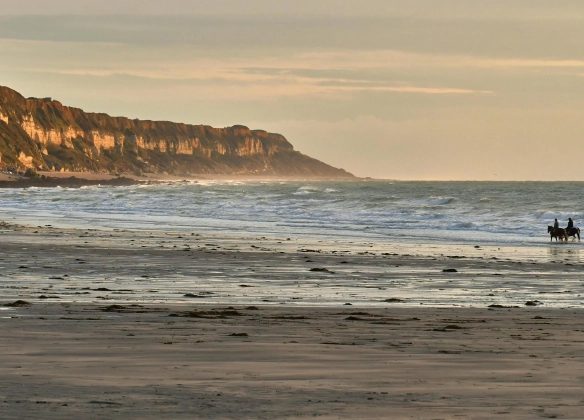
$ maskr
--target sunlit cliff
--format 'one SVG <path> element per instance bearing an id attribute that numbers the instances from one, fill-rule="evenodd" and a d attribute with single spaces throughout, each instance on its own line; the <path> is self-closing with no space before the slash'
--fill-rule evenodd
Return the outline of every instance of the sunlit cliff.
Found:
<path id="1" fill-rule="evenodd" d="M 193 125 L 163 121 L 151 121 L 114 117 L 100 113 L 87 113 L 80 109 L 65 106 L 51 99 L 26 98 L 10 88 L 0 86 L 0 169 L 22 170 L 32 168 L 39 170 L 104 172 L 125 174 L 164 173 L 182 175 L 206 174 L 329 177 L 352 177 L 352 175 L 295 151 L 292 146 L 283 136 L 238 125 L 226 128 L 215 128 L 203 125 Z"/>

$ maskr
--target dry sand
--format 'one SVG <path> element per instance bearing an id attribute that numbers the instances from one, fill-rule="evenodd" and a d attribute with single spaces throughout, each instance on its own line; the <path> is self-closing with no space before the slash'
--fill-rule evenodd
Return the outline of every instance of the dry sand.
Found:
<path id="1" fill-rule="evenodd" d="M 13 181 L 22 178 L 22 176 L 5 173 L 0 173 L 0 181 Z"/>
<path id="2" fill-rule="evenodd" d="M 568 247 L 530 264 L 528 255 L 512 260 L 492 259 L 497 250 L 460 249 L 468 258 L 407 254 L 402 245 L 383 253 L 369 245 L 307 244 L 292 238 L 251 238 L 155 232 L 95 231 L 3 225 L 0 230 L 0 304 L 25 299 L 30 305 L 0 310 L 0 417 L 4 419 L 42 418 L 221 419 L 325 418 L 484 419 L 583 418 L 584 408 L 584 342 L 583 309 L 523 305 L 528 295 L 559 304 L 556 296 L 569 295 L 572 306 L 582 287 L 582 264 Z M 420 303 L 452 302 L 478 274 L 489 276 L 504 273 L 504 287 L 532 290 L 510 296 L 484 289 L 484 300 L 474 302 L 475 307 L 424 307 Z M 494 302 L 515 301 L 517 309 L 486 308 L 490 293 Z M 326 307 L 318 303 L 318 289 L 327 289 L 326 296 L 343 295 Z M 558 286 L 545 285 L 560 276 L 570 284 L 570 290 L 557 290 Z M 404 302 L 381 303 L 380 297 L 402 296 Z M 308 271 L 314 268 L 327 268 L 333 273 Z M 443 273 L 442 268 L 455 268 L 459 273 Z M 417 282 L 424 284 L 418 290 L 408 285 Z M 342 304 L 351 298 L 352 307 Z"/>

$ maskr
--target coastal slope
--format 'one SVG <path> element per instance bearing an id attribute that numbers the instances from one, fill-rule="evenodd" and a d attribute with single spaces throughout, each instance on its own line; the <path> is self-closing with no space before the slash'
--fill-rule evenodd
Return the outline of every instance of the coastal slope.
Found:
<path id="1" fill-rule="evenodd" d="M 69 107 L 49 98 L 25 98 L 17 92 L 7 87 L 0 86 L 0 170 L 25 170 L 29 168 L 37 170 L 95 172 L 139 175 L 145 173 L 184 175 L 213 174 L 343 178 L 352 178 L 353 175 L 295 151 L 292 145 L 281 135 L 237 125 L 225 128 L 160 121 L 153 121 L 114 117 L 101 113 L 89 113 L 77 108 Z"/>

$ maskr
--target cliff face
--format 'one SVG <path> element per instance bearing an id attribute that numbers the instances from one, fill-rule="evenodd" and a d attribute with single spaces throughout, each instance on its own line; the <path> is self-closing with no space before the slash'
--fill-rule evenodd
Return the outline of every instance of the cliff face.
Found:
<path id="1" fill-rule="evenodd" d="M 0 169 L 14 168 L 20 170 L 26 169 L 107 172 L 139 174 L 148 172 L 186 175 L 211 174 L 304 176 L 327 177 L 352 177 L 351 174 L 294 151 L 293 147 L 283 136 L 241 126 L 223 128 L 158 121 L 144 121 L 98 113 L 87 113 L 80 109 L 68 107 L 50 99 L 25 98 L 14 90 L 0 86 Z"/>

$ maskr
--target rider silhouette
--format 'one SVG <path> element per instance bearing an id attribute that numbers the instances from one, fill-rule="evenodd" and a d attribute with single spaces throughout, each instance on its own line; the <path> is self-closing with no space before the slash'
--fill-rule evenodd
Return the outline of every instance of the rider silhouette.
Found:
<path id="1" fill-rule="evenodd" d="M 573 218 L 569 218 L 568 224 L 566 228 L 566 230 L 569 234 L 573 229 L 574 227 L 574 223 L 572 219 Z"/>
<path id="2" fill-rule="evenodd" d="M 559 223 L 557 217 L 554 222 L 554 229 L 558 229 L 559 227 Z"/>

